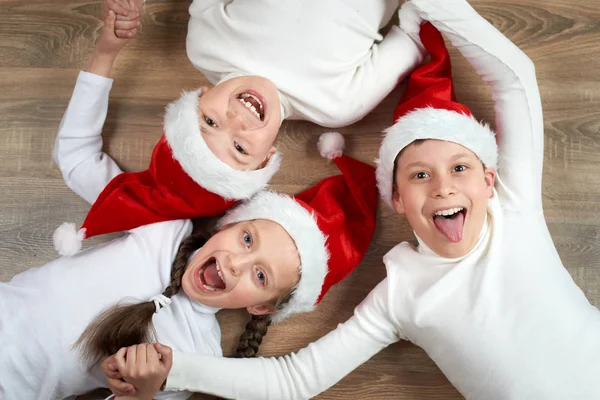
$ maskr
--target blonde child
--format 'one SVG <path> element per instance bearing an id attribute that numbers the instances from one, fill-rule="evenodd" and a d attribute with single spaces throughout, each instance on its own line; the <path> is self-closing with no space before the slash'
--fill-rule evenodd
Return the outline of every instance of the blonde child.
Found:
<path id="1" fill-rule="evenodd" d="M 201 391 L 235 399 L 306 399 L 324 391 L 386 346 L 400 340 L 409 340 L 423 348 L 462 395 L 469 399 L 600 399 L 600 312 L 588 301 L 561 263 L 544 220 L 541 195 L 543 148 L 543 123 L 541 105 L 533 64 L 529 58 L 473 10 L 464 0 L 413 0 L 401 9 L 401 24 L 410 34 L 418 32 L 432 59 L 414 73 L 380 149 L 377 176 L 382 199 L 400 214 L 405 214 L 418 239 L 418 247 L 401 242 L 384 257 L 387 276 L 356 309 L 353 317 L 323 338 L 292 355 L 274 359 L 234 360 L 173 352 L 165 389 Z M 495 102 L 497 135 L 471 117 L 469 110 L 454 100 L 449 59 L 441 36 L 434 26 L 444 33 L 491 87 Z M 131 362 L 120 353 L 115 361 L 109 358 L 104 364 L 112 389 L 129 386 L 116 380 L 115 367 L 124 368 Z"/>
<path id="2" fill-rule="evenodd" d="M 150 179 L 153 175 L 142 175 L 148 192 L 131 207 L 122 188 L 139 182 L 126 177 L 140 175 L 122 173 L 113 160 L 102 152 L 101 128 L 104 121 L 111 80 L 106 77 L 121 44 L 114 36 L 114 14 L 110 13 L 96 52 L 86 72 L 81 73 L 59 131 L 54 156 L 71 188 L 94 206 L 83 228 L 94 233 L 120 231 L 123 218 L 135 227 L 120 238 L 19 274 L 0 286 L 0 399 L 62 399 L 107 385 L 97 362 L 124 346 L 157 340 L 181 351 L 221 356 L 220 331 L 215 315 L 220 308 L 246 308 L 253 317 L 240 341 L 239 356 L 254 356 L 270 322 L 278 322 L 296 313 L 312 310 L 333 284 L 344 278 L 362 260 L 374 231 L 377 197 L 374 168 L 342 155 L 343 138 L 335 134 L 325 135 L 320 143 L 322 154 L 334 160 L 344 174 L 328 178 L 294 197 L 263 191 L 232 209 L 218 221 L 217 228 L 209 231 L 186 219 L 175 219 L 156 214 L 156 198 L 165 193 L 162 183 Z M 167 182 L 177 182 L 183 188 L 190 178 L 182 168 L 158 172 L 170 174 Z M 158 360 L 158 353 L 150 350 L 136 353 L 138 362 Z M 105 186 L 123 175 L 125 184 L 106 195 Z M 180 195 L 199 194 L 201 201 L 212 201 L 209 194 L 197 193 L 193 183 Z M 157 398 L 188 398 L 189 392 L 158 393 Z M 185 211 L 189 204 L 175 199 L 171 209 Z M 167 152 L 158 149 L 153 158 L 169 159 Z M 153 218 L 164 221 L 146 225 Z M 121 208 L 117 199 L 128 203 Z"/>
<path id="3" fill-rule="evenodd" d="M 236 86 L 256 84 L 256 94 L 271 91 L 280 94 L 260 101 L 249 99 L 254 106 L 259 105 L 278 113 L 282 119 L 296 119 L 307 120 L 326 127 L 338 127 L 348 125 L 361 119 L 386 97 L 407 74 L 422 61 L 422 52 L 414 41 L 395 24 L 384 37 L 380 31 L 391 19 L 398 6 L 398 0 L 338 0 L 334 1 L 310 0 L 299 1 L 291 0 L 274 1 L 264 0 L 245 1 L 239 0 L 197 0 L 190 5 L 187 41 L 187 54 L 191 62 L 215 87 L 211 89 L 230 99 L 238 97 Z M 212 113 L 208 114 L 215 124 L 215 130 L 232 134 L 227 115 L 227 103 L 214 101 L 211 105 Z M 132 9 L 130 15 L 117 23 L 118 33 L 124 37 L 133 37 L 139 22 L 139 15 Z M 105 8 L 124 14 L 129 7 L 122 1 L 104 0 Z M 269 135 L 276 136 L 279 124 L 267 127 L 273 131 Z M 142 1 L 135 0 L 136 5 L 141 11 Z"/>

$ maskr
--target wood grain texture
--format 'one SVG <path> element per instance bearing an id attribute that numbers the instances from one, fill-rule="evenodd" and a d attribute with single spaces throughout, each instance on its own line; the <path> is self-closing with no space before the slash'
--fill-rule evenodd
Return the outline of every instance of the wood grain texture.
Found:
<path id="1" fill-rule="evenodd" d="M 102 25 L 100 2 L 88 0 L 0 0 L 0 223 L 0 281 L 6 281 L 23 270 L 46 263 L 56 257 L 51 245 L 52 232 L 62 221 L 82 221 L 89 207 L 68 189 L 50 158 L 57 128 L 71 94 L 78 71 L 86 64 Z M 546 136 L 543 198 L 547 222 L 561 257 L 572 276 L 594 305 L 600 305 L 600 108 L 600 3 L 596 0 L 472 0 L 473 6 L 528 54 L 535 63 L 543 103 Z M 147 0 L 141 34 L 121 55 L 116 66 L 108 118 L 104 129 L 105 149 L 126 171 L 146 168 L 154 144 L 162 133 L 161 120 L 164 107 L 183 90 L 209 84 L 188 62 L 185 52 L 188 1 Z M 365 260 L 348 278 L 329 293 L 316 312 L 294 318 L 270 329 L 261 350 L 263 355 L 278 355 L 297 350 L 328 332 L 351 315 L 353 309 L 385 275 L 381 260 L 386 251 L 401 240 L 413 240 L 407 221 L 381 207 L 376 236 Z M 461 397 L 422 350 L 408 343 L 398 343 L 387 348 L 317 399 L 456 399 Z M 315 150 L 318 135 L 327 130 L 305 122 L 287 122 L 282 126 L 279 145 L 285 156 L 283 167 L 273 180 L 275 190 L 294 193 L 337 171 L 319 157 Z M 370 163 L 376 155 L 382 129 L 390 125 L 393 109 L 402 92 L 399 87 L 367 118 L 339 131 L 347 135 L 348 154 Z M 481 119 L 494 123 L 493 105 L 489 92 L 464 59 L 451 49 L 458 97 Z M 231 354 L 247 317 L 240 311 L 219 312 L 225 354 Z M 91 245 L 110 238 L 94 238 Z M 99 393 L 85 398 L 103 398 Z M 209 398 L 198 394 L 197 399 Z"/>

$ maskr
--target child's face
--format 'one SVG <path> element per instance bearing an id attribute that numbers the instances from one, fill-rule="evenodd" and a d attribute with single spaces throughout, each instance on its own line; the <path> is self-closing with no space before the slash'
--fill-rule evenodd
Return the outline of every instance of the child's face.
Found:
<path id="1" fill-rule="evenodd" d="M 204 92 L 199 99 L 199 115 L 201 132 L 207 145 L 217 158 L 236 170 L 253 170 L 261 168 L 276 151 L 273 145 L 277 135 L 281 121 L 280 101 L 277 89 L 269 80 L 255 76 L 248 76 L 228 80 Z"/>
<path id="2" fill-rule="evenodd" d="M 484 168 L 480 160 L 473 152 L 458 144 L 439 140 L 426 140 L 418 144 L 412 144 L 405 148 L 398 157 L 395 177 L 396 187 L 393 200 L 396 211 L 401 214 L 406 214 L 408 221 L 419 237 L 437 254 L 444 257 L 453 258 L 465 255 L 473 248 L 480 234 L 487 211 L 487 200 L 492 197 L 495 177 L 495 170 L 491 168 Z"/>
<path id="3" fill-rule="evenodd" d="M 189 262 L 182 280 L 182 288 L 189 297 L 209 306 L 232 309 L 247 308 L 250 313 L 258 315 L 274 312 L 277 301 L 288 294 L 299 282 L 300 260 L 295 243 L 288 233 L 278 224 L 269 220 L 260 219 L 241 222 L 226 226 L 211 238 Z"/>

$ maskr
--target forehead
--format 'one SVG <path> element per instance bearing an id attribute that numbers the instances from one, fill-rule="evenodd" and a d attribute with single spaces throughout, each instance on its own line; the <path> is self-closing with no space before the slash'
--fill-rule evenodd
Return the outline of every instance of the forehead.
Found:
<path id="1" fill-rule="evenodd" d="M 415 163 L 420 163 L 428 165 L 463 157 L 475 160 L 478 160 L 477 155 L 462 145 L 453 142 L 431 139 L 412 143 L 403 149 L 399 154 L 396 160 L 397 170 Z"/>

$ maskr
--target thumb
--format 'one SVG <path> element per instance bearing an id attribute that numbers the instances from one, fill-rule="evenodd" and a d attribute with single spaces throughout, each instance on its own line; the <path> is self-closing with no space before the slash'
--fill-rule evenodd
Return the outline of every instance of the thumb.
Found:
<path id="1" fill-rule="evenodd" d="M 156 350 L 161 356 L 161 361 L 164 366 L 169 370 L 171 369 L 172 365 L 172 350 L 169 346 L 163 345 L 158 342 L 154 344 Z"/>

